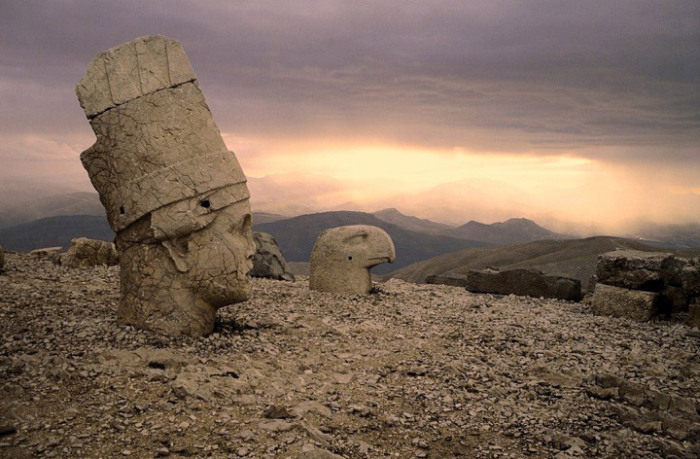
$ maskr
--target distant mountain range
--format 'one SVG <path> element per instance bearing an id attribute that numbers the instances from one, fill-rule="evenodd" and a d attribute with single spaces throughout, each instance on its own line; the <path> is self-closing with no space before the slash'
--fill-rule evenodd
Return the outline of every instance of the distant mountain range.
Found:
<path id="1" fill-rule="evenodd" d="M 25 252 L 40 248 L 60 246 L 66 249 L 70 244 L 71 238 L 82 237 L 110 241 L 114 240 L 114 233 L 109 226 L 105 216 L 79 215 L 69 215 L 44 218 L 12 227 L 0 229 L 0 245 L 7 250 Z"/>
<path id="2" fill-rule="evenodd" d="M 311 252 L 317 238 L 324 230 L 338 226 L 360 224 L 376 226 L 385 230 L 391 237 L 396 247 L 397 257 L 394 265 L 382 264 L 372 270 L 377 273 L 386 273 L 390 271 L 437 255 L 451 252 L 469 247 L 484 247 L 486 243 L 409 230 L 401 226 L 383 221 L 371 214 L 360 212 L 339 211 L 311 214 L 278 221 L 254 225 L 254 229 L 272 234 L 278 243 L 286 260 L 296 262 L 305 262 L 309 260 Z"/>
<path id="3" fill-rule="evenodd" d="M 393 207 L 376 212 L 373 214 L 381 220 L 415 231 L 461 239 L 481 242 L 492 245 L 501 245 L 514 244 L 545 239 L 565 239 L 570 237 L 555 233 L 540 226 L 533 221 L 525 218 L 512 218 L 504 222 L 489 224 L 471 221 L 457 228 L 427 220 L 405 215 Z"/>
<path id="4" fill-rule="evenodd" d="M 526 218 L 512 218 L 502 222 L 488 224 L 472 221 L 459 226 L 453 226 L 407 215 L 394 208 L 389 208 L 372 213 L 342 211 L 311 213 L 295 217 L 290 206 L 289 213 L 262 212 L 254 206 L 253 218 L 254 228 L 273 233 L 280 244 L 283 252 L 289 261 L 307 261 L 315 239 L 321 231 L 330 227 L 351 224 L 370 224 L 384 228 L 394 238 L 398 251 L 396 264 L 379 267 L 378 272 L 386 272 L 416 261 L 426 260 L 437 255 L 472 247 L 499 246 L 524 243 L 539 240 L 563 240 L 571 237 L 553 232 Z M 9 191 L 0 202 L 0 244 L 9 250 L 26 251 L 49 246 L 67 246 L 71 238 L 83 236 L 112 240 L 113 234 L 107 225 L 104 210 L 95 192 L 58 192 L 50 195 L 51 185 L 44 190 L 34 190 L 29 194 L 20 194 L 21 183 L 9 183 L 0 185 L 0 190 Z M 644 224 L 635 228 L 632 239 L 664 250 L 700 247 L 700 224 L 672 225 Z M 278 177 L 274 193 L 260 194 L 271 204 L 286 184 L 284 177 Z M 326 197 L 336 191 L 335 185 L 329 181 L 322 190 Z M 249 184 L 252 190 L 271 181 L 257 182 L 254 178 Z M 8 196 L 16 192 L 18 197 L 14 203 Z M 457 217 L 452 214 L 448 220 L 454 221 Z M 308 201 L 314 206 L 320 205 L 312 200 Z"/>
<path id="5" fill-rule="evenodd" d="M 423 283 L 426 277 L 433 274 L 444 275 L 466 275 L 469 270 L 491 268 L 508 269 L 523 268 L 539 270 L 546 274 L 557 275 L 579 279 L 585 289 L 591 276 L 595 274 L 598 255 L 618 249 L 628 249 L 644 251 L 658 251 L 658 248 L 634 240 L 615 237 L 600 236 L 588 238 L 571 240 L 543 240 L 514 245 L 482 248 L 472 248 L 442 255 L 416 263 L 391 273 L 390 277 L 401 279 L 410 282 Z M 700 249 L 687 249 L 685 250 L 670 250 L 681 256 L 700 256 Z"/>
<path id="6" fill-rule="evenodd" d="M 26 199 L 18 203 L 6 203 L 0 207 L 0 228 L 5 228 L 49 217 L 57 216 L 78 215 L 105 216 L 105 211 L 96 192 L 75 192 L 46 196 L 40 196 L 33 199 Z"/>

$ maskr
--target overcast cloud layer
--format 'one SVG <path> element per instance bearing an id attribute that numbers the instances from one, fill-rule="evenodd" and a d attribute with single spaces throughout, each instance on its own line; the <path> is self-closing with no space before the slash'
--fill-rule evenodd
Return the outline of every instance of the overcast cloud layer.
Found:
<path id="1" fill-rule="evenodd" d="M 91 143 L 92 135 L 73 91 L 92 58 L 100 51 L 142 35 L 161 33 L 183 42 L 221 131 L 245 138 L 296 139 L 362 139 L 429 149 L 536 155 L 572 155 L 626 166 L 653 168 L 659 165 L 686 189 L 700 189 L 700 3 L 696 1 L 593 0 L 579 1 L 277 1 L 66 1 L 0 0 L 0 135 L 4 140 L 0 145 L 1 179 L 42 171 L 42 165 L 62 165 Z"/>

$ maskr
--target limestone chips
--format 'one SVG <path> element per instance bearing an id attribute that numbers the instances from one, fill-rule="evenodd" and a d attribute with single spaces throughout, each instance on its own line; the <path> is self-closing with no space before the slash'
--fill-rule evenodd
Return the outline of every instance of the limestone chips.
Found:
<path id="1" fill-rule="evenodd" d="M 117 234 L 115 243 L 120 254 L 121 280 L 121 297 L 118 316 L 122 322 L 170 334 L 204 335 L 213 330 L 217 308 L 247 299 L 250 291 L 248 273 L 254 251 L 248 191 L 244 174 L 234 154 L 227 150 L 203 96 L 194 73 L 180 43 L 162 36 L 147 36 L 99 53 L 75 90 L 97 139 L 94 145 L 81 154 L 81 160 L 106 209 L 109 223 Z"/>
<path id="2" fill-rule="evenodd" d="M 393 263 L 395 259 L 395 250 L 393 242 L 388 234 L 383 230 L 377 227 L 366 225 L 351 225 L 328 229 L 321 234 L 317 240 L 311 254 L 310 267 L 310 288 L 315 290 L 339 293 L 356 294 L 369 294 L 371 289 L 371 279 L 369 269 L 374 266 L 387 262 Z"/>

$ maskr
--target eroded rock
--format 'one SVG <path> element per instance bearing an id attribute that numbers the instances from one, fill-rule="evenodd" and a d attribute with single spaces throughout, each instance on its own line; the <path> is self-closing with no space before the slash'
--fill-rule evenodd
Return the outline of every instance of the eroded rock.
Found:
<path id="1" fill-rule="evenodd" d="M 579 301 L 582 297 L 580 280 L 556 276 L 549 276 L 535 271 L 523 269 L 514 269 L 503 271 L 491 270 L 477 271 L 473 270 L 468 272 L 465 286 L 467 290 L 477 293 L 488 293 L 506 295 L 510 294 L 535 297 L 554 298 L 573 301 Z"/>
<path id="2" fill-rule="evenodd" d="M 592 300 L 592 311 L 594 314 L 628 318 L 639 322 L 648 321 L 652 317 L 658 313 L 660 307 L 661 299 L 658 293 L 633 290 L 597 283 Z"/>
<path id="3" fill-rule="evenodd" d="M 66 252 L 61 257 L 61 265 L 70 268 L 81 268 L 104 265 L 109 266 L 117 265 L 119 261 L 119 256 L 113 243 L 104 241 L 86 238 L 73 238 L 71 242 L 70 246 Z"/>
<path id="4" fill-rule="evenodd" d="M 268 233 L 260 232 L 254 232 L 253 235 L 256 247 L 256 251 L 253 260 L 253 268 L 250 274 L 254 277 L 265 278 L 280 280 L 295 281 L 294 275 L 287 270 L 286 262 L 274 237 Z"/>
<path id="5" fill-rule="evenodd" d="M 246 179 L 233 153 L 227 150 L 180 43 L 162 36 L 147 36 L 99 53 L 75 90 L 97 139 L 94 145 L 81 154 L 81 160 L 106 209 L 108 222 L 116 234 L 116 246 L 120 256 L 121 296 L 117 317 L 121 322 L 168 334 L 205 335 L 213 330 L 217 308 L 248 299 L 250 289 L 248 274 L 254 249 Z"/>
<path id="6" fill-rule="evenodd" d="M 596 274 L 599 283 L 629 289 L 659 292 L 663 289 L 668 273 L 674 269 L 674 259 L 673 255 L 666 253 L 648 252 L 628 250 L 619 250 L 600 255 L 598 259 Z"/>
<path id="7" fill-rule="evenodd" d="M 319 236 L 311 253 L 310 268 L 310 289 L 337 293 L 358 294 L 369 294 L 371 290 L 371 283 L 370 268 L 385 262 L 393 263 L 395 259 L 395 248 L 390 236 L 382 229 L 368 225 L 352 225 L 328 229 Z"/>

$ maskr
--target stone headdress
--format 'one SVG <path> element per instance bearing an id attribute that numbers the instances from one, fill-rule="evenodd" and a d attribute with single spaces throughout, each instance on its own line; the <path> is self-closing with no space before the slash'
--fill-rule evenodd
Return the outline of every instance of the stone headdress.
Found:
<path id="1" fill-rule="evenodd" d="M 204 195 L 209 192 L 232 186 L 236 187 L 234 194 L 227 193 L 227 199 L 236 202 L 249 199 L 245 176 L 234 154 L 227 149 L 215 124 L 188 59 L 180 43 L 162 36 L 146 36 L 99 53 L 90 65 L 85 76 L 76 87 L 76 94 L 97 137 L 96 144 L 81 154 L 81 160 L 106 210 L 108 221 L 115 232 L 119 232 L 146 215 L 158 220 L 158 210 L 177 202 Z M 160 218 L 160 223 L 154 222 L 162 238 L 197 228 L 196 218 L 186 208 L 181 215 Z M 210 203 L 202 200 L 202 206 L 208 208 Z M 218 207 L 233 203 L 214 203 Z"/>

